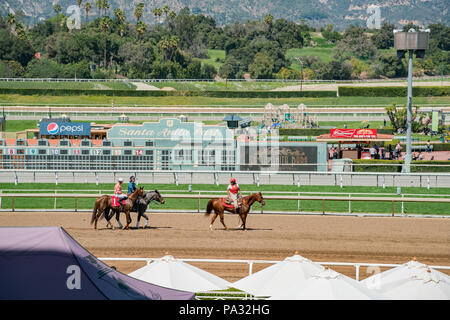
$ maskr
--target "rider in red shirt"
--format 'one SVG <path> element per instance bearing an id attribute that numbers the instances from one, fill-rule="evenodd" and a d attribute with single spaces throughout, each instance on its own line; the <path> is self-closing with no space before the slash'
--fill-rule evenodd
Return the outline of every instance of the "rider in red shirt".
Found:
<path id="1" fill-rule="evenodd" d="M 233 202 L 233 204 L 236 209 L 236 213 L 239 213 L 240 209 L 238 202 L 242 196 L 241 191 L 238 184 L 237 183 L 235 178 L 231 178 L 230 183 L 227 189 L 227 192 L 229 197 Z"/>

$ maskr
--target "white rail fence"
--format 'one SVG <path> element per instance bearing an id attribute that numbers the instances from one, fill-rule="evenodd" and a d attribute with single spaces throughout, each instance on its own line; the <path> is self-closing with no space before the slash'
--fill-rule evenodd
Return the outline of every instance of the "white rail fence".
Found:
<path id="1" fill-rule="evenodd" d="M 450 203 L 450 198 L 442 198 L 392 197 L 361 197 L 333 196 L 318 196 L 284 195 L 268 195 L 263 198 L 266 200 L 271 200 L 288 201 L 293 200 L 298 202 L 298 209 L 300 214 L 300 200 L 308 200 L 321 201 L 322 205 L 322 214 L 326 213 L 325 201 L 344 201 L 349 203 L 349 212 L 351 215 L 351 202 L 390 202 L 392 210 L 391 212 L 391 216 L 395 216 L 395 210 L 394 203 L 401 203 L 403 212 L 403 204 L 408 202 L 419 203 Z M 16 211 L 15 204 L 15 199 L 20 198 L 55 198 L 55 208 L 56 206 L 56 198 L 74 198 L 74 211 L 78 212 L 78 199 L 87 199 L 85 198 L 95 199 L 99 197 L 99 194 L 90 194 L 38 193 L 1 193 L 0 198 L 12 198 L 11 211 Z M 199 213 L 203 211 L 200 200 L 205 199 L 220 198 L 224 195 L 199 194 L 169 194 L 163 195 L 164 199 L 186 199 L 197 200 L 197 212 Z M 261 204 L 259 213 L 264 214 L 264 208 Z M 446 214 L 446 212 L 440 212 L 440 214 Z M 181 210 L 185 212 L 188 210 Z"/>

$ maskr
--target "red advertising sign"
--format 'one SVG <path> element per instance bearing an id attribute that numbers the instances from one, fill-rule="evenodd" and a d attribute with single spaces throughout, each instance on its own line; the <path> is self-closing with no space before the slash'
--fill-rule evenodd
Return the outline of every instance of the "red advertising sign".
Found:
<path id="1" fill-rule="evenodd" d="M 354 139 L 373 139 L 377 138 L 377 130 L 375 129 L 331 129 L 331 138 L 335 138 Z"/>

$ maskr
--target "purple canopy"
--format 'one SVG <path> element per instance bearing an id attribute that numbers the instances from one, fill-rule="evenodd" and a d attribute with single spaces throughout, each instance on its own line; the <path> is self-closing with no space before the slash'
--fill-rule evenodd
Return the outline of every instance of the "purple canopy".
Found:
<path id="1" fill-rule="evenodd" d="M 128 276 L 117 271 L 100 261 L 86 250 L 77 242 L 61 227 L 0 227 L 0 299 L 48 299 L 55 300 L 78 299 L 88 300 L 93 299 L 110 299 L 127 300 L 131 299 L 170 300 L 186 300 L 194 298 L 194 293 L 170 289 L 147 283 Z"/>

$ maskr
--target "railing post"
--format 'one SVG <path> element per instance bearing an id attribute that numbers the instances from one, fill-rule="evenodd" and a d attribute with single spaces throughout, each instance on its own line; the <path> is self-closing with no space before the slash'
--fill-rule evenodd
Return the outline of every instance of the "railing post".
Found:
<path id="1" fill-rule="evenodd" d="M 200 213 L 200 193 L 201 193 L 199 190 L 198 195 L 198 213 Z"/>
<path id="2" fill-rule="evenodd" d="M 360 266 L 359 264 L 355 264 L 356 272 L 356 281 L 359 281 Z"/>
<path id="3" fill-rule="evenodd" d="M 349 205 L 348 206 L 349 210 L 349 214 L 351 214 L 351 199 L 350 201 L 351 197 L 351 194 L 349 194 Z"/>
<path id="4" fill-rule="evenodd" d="M 249 266 L 249 275 L 252 275 L 253 267 L 253 261 L 250 261 L 248 262 Z"/>
<path id="5" fill-rule="evenodd" d="M 54 205 L 54 210 L 56 210 L 56 205 L 57 197 L 56 199 L 57 190 L 55 190 Z"/>
<path id="6" fill-rule="evenodd" d="M 392 217 L 394 217 L 394 200 L 392 200 Z"/>
<path id="7" fill-rule="evenodd" d="M 325 200 L 323 197 L 322 202 L 323 215 L 324 213 L 325 215 Z"/>
<path id="8" fill-rule="evenodd" d="M 15 198 L 13 196 L 12 199 L 12 210 L 14 213 L 15 209 L 14 204 L 15 200 L 14 202 Z"/>
<path id="9" fill-rule="evenodd" d="M 77 212 L 77 201 L 78 197 L 75 197 L 75 212 Z"/>

